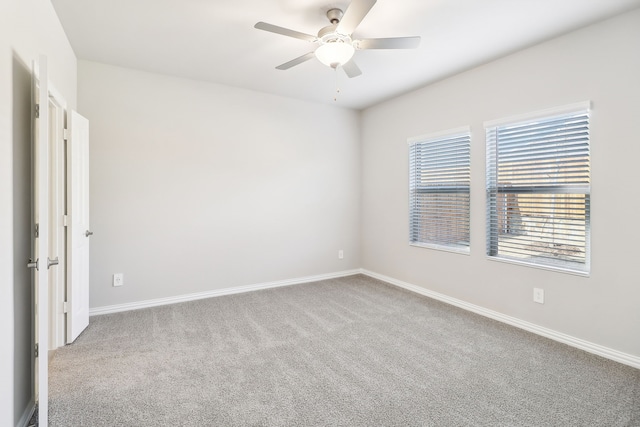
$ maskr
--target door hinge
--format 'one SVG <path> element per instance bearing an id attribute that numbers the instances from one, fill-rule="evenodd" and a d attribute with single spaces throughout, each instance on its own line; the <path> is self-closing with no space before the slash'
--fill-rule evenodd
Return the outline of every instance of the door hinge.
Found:
<path id="1" fill-rule="evenodd" d="M 39 104 L 35 104 L 35 118 L 39 118 L 40 116 L 40 106 Z"/>
<path id="2" fill-rule="evenodd" d="M 63 313 L 68 313 L 68 304 L 66 300 L 64 303 L 63 301 Z"/>
<path id="3" fill-rule="evenodd" d="M 39 270 L 39 259 L 37 259 L 34 261 L 30 258 L 27 264 L 27 268 L 31 269 L 32 268 L 36 268 L 34 269 Z"/>
<path id="4" fill-rule="evenodd" d="M 68 225 L 68 215 L 63 215 L 63 226 L 67 227 Z"/>
<path id="5" fill-rule="evenodd" d="M 35 351 L 34 349 L 35 357 L 38 358 L 39 356 L 39 345 L 37 342 L 35 345 Z"/>
<path id="6" fill-rule="evenodd" d="M 68 141 L 69 137 L 69 131 L 66 127 L 63 131 L 63 139 L 66 141 Z"/>
<path id="7" fill-rule="evenodd" d="M 39 236 L 39 225 L 37 222 L 35 225 L 35 238 L 38 238 Z"/>

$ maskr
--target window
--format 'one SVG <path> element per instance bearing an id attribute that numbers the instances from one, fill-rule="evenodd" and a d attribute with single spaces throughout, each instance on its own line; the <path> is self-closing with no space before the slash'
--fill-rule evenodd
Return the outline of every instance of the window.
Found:
<path id="1" fill-rule="evenodd" d="M 409 141 L 410 207 L 410 243 L 415 245 L 462 252 L 469 252 L 470 216 L 470 133 L 468 127 L 464 130 L 449 132 L 443 136 L 415 138 Z"/>
<path id="2" fill-rule="evenodd" d="M 589 131 L 589 105 L 568 108 L 561 112 L 538 119 L 495 125 L 486 125 L 487 143 L 487 256 L 579 272 L 589 272 L 590 172 Z"/>

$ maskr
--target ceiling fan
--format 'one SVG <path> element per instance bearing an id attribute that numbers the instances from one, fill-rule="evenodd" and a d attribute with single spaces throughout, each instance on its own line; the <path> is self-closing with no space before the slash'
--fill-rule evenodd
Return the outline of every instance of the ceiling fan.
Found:
<path id="1" fill-rule="evenodd" d="M 352 34 L 377 1 L 375 0 L 353 0 L 344 13 L 341 9 L 333 8 L 327 11 L 326 15 L 331 24 L 323 28 L 314 36 L 263 22 L 258 22 L 254 27 L 258 29 L 300 39 L 319 45 L 315 50 L 278 66 L 275 69 L 286 70 L 309 60 L 315 56 L 320 62 L 334 69 L 341 67 L 350 78 L 357 77 L 362 73 L 352 58 L 356 50 L 373 49 L 406 49 L 417 48 L 420 42 L 420 36 L 408 37 L 361 39 L 354 38 Z"/>

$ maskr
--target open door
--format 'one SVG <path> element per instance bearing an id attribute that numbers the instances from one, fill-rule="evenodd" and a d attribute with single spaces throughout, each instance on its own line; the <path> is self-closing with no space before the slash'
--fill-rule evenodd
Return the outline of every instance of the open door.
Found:
<path id="1" fill-rule="evenodd" d="M 33 148 L 32 152 L 33 166 L 33 211 L 32 215 L 34 227 L 33 234 L 33 258 L 29 260 L 28 267 L 34 269 L 33 283 L 34 287 L 35 337 L 35 397 L 38 404 L 38 426 L 43 427 L 48 426 L 48 347 L 49 320 L 48 313 L 49 298 L 48 285 L 48 269 L 58 261 L 48 259 L 49 196 L 48 192 L 49 164 L 48 154 L 49 118 L 48 110 L 49 96 L 46 56 L 40 56 L 38 62 L 33 64 L 33 91 L 34 95 Z"/>
<path id="2" fill-rule="evenodd" d="M 91 234 L 89 220 L 89 120 L 72 110 L 68 116 L 67 165 L 67 201 L 68 229 L 67 233 L 68 251 L 67 258 L 68 262 L 67 271 L 67 330 L 66 339 L 67 343 L 72 343 L 89 324 L 89 243 Z"/>

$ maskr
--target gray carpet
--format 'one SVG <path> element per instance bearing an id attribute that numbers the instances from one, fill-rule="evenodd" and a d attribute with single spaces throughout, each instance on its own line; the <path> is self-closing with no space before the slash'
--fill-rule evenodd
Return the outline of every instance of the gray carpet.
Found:
<path id="1" fill-rule="evenodd" d="M 364 276 L 356 276 L 91 318 L 91 324 L 73 345 L 57 350 L 50 367 L 50 424 L 54 426 L 611 426 L 640 426 L 640 371 L 403 290 Z"/>

